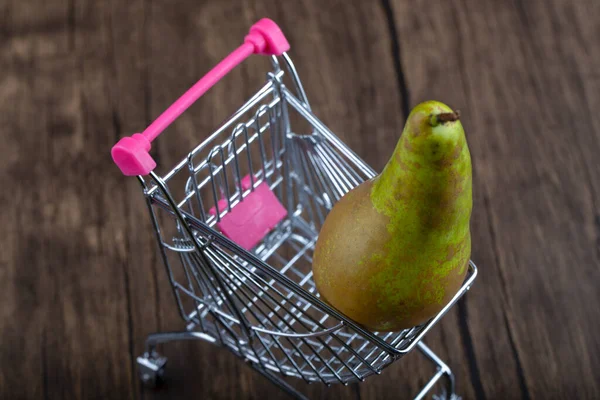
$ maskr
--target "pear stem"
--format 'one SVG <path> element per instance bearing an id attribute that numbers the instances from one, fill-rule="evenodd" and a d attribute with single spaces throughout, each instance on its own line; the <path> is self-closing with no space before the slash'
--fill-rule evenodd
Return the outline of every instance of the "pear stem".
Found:
<path id="1" fill-rule="evenodd" d="M 431 115 L 430 120 L 430 125 L 434 127 L 439 125 L 440 123 L 443 124 L 447 122 L 451 122 L 456 121 L 460 119 L 460 112 L 461 111 L 457 110 L 456 111 L 448 113 L 435 114 Z"/>

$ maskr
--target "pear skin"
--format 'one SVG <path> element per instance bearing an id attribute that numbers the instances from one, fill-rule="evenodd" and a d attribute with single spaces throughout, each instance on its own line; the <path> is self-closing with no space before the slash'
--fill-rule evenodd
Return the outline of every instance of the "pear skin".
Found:
<path id="1" fill-rule="evenodd" d="M 463 128 L 457 113 L 445 104 L 435 101 L 428 101 L 418 105 L 411 111 L 393 154 L 380 175 L 357 186 L 338 201 L 328 215 L 320 232 L 313 257 L 313 273 L 316 286 L 323 300 L 356 322 L 373 331 L 397 331 L 424 323 L 439 312 L 457 292 L 464 281 L 471 252 L 470 221 L 472 206 L 472 171 L 470 155 Z"/>

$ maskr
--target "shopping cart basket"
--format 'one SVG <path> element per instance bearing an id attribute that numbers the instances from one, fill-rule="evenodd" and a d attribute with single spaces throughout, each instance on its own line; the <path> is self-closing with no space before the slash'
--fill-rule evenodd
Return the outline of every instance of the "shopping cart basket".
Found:
<path id="1" fill-rule="evenodd" d="M 370 332 L 320 300 L 312 278 L 311 258 L 321 225 L 332 205 L 351 189 L 377 174 L 330 131 L 313 113 L 295 68 L 288 54 L 288 42 L 274 22 L 265 18 L 252 27 L 243 44 L 200 80 L 141 133 L 121 139 L 112 149 L 113 159 L 126 176 L 137 176 L 142 187 L 176 304 L 185 324 L 184 331 L 156 333 L 148 336 L 145 353 L 137 360 L 142 381 L 154 385 L 162 376 L 167 359 L 155 352 L 157 344 L 177 340 L 199 339 L 227 348 L 292 396 L 305 398 L 284 380 L 282 375 L 325 384 L 358 382 L 380 371 L 417 347 L 438 369 L 416 398 L 423 398 L 439 379 L 445 378 L 444 397 L 455 398 L 452 371 L 420 340 L 469 288 L 476 276 L 476 266 L 471 262 L 464 284 L 447 306 L 427 323 L 397 333 Z M 271 55 L 272 70 L 267 73 L 266 83 L 211 135 L 197 146 L 173 168 L 161 176 L 154 171 L 156 165 L 149 153 L 151 142 L 194 102 L 233 68 L 252 54 Z"/>

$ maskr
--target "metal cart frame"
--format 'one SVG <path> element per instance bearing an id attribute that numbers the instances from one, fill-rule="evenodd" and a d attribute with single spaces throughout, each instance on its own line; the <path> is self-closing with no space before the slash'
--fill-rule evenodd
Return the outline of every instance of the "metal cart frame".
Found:
<path id="1" fill-rule="evenodd" d="M 145 197 L 160 252 L 179 312 L 186 325 L 183 331 L 156 333 L 147 336 L 145 353 L 137 359 L 141 379 L 152 386 L 162 379 L 167 359 L 156 351 L 157 345 L 178 340 L 203 340 L 229 350 L 290 395 L 302 399 L 306 398 L 281 378 L 288 376 L 326 384 L 359 382 L 385 368 L 415 348 L 436 366 L 436 372 L 415 398 L 420 400 L 443 378 L 443 398 L 456 399 L 454 377 L 450 368 L 423 343 L 422 338 L 469 289 L 478 273 L 472 261 L 464 284 L 442 311 L 426 323 L 400 332 L 372 332 L 357 324 L 321 300 L 312 279 L 311 257 L 320 227 L 333 204 L 359 183 L 376 176 L 376 172 L 343 143 L 313 113 L 293 63 L 287 52 L 289 46 L 277 26 L 271 20 L 262 20 L 253 26 L 243 45 L 203 78 L 141 134 L 122 139 L 113 149 L 113 158 L 126 175 L 137 176 Z M 153 171 L 155 166 L 149 155 L 150 143 L 186 109 L 237 64 L 254 53 L 271 55 L 272 67 L 265 84 L 213 133 L 163 176 Z M 249 248 L 245 248 L 223 233 L 223 223 L 229 220 L 250 230 L 253 223 L 238 216 L 235 211 L 254 203 L 257 214 L 253 218 L 271 214 L 263 207 L 265 196 L 274 196 L 286 213 Z"/>

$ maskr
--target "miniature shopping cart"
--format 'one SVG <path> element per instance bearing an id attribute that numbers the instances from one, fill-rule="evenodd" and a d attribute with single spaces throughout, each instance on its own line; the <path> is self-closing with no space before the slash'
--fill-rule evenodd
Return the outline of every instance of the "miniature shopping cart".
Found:
<path id="1" fill-rule="evenodd" d="M 442 397 L 455 398 L 452 371 L 420 340 L 469 288 L 476 276 L 476 266 L 471 262 L 464 284 L 447 306 L 427 323 L 398 332 L 389 333 L 370 332 L 319 299 L 311 273 L 312 254 L 321 225 L 335 202 L 356 185 L 375 176 L 375 172 L 335 136 L 313 113 L 293 64 L 287 53 L 289 44 L 274 22 L 264 18 L 252 27 L 243 44 L 185 93 L 143 132 L 121 139 L 112 150 L 113 159 L 125 175 L 137 176 L 142 187 L 176 304 L 186 327 L 180 332 L 155 333 L 148 336 L 145 353 L 137 360 L 142 381 L 154 385 L 163 375 L 166 359 L 156 352 L 157 344 L 178 340 L 200 339 L 228 349 L 295 398 L 305 398 L 283 378 L 294 377 L 313 382 L 350 384 L 377 373 L 417 347 L 438 369 L 416 398 L 423 398 L 441 378 L 446 379 Z M 213 133 L 163 176 L 154 172 L 156 165 L 149 153 L 150 143 L 193 103 L 233 68 L 252 54 L 271 55 L 272 70 L 267 73 L 266 83 Z"/>

